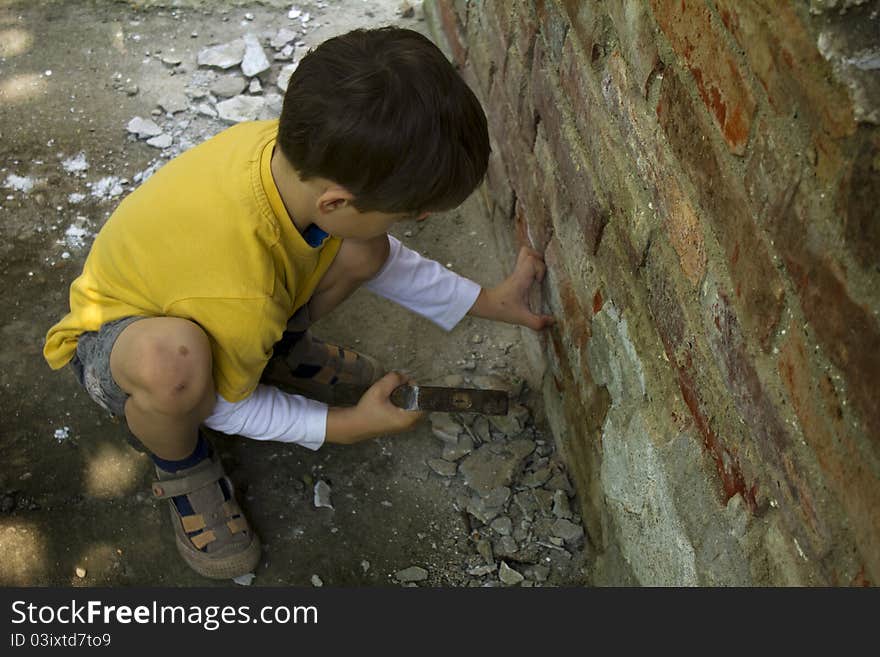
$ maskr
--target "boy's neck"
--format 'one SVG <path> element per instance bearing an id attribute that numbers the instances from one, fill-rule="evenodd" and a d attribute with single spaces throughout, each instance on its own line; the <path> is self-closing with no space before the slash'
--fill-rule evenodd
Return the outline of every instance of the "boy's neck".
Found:
<path id="1" fill-rule="evenodd" d="M 296 171 L 277 146 L 273 150 L 270 167 L 273 179 L 286 210 L 297 230 L 301 233 L 313 223 L 312 214 L 314 207 L 314 201 L 312 191 L 309 185 L 301 180 Z"/>

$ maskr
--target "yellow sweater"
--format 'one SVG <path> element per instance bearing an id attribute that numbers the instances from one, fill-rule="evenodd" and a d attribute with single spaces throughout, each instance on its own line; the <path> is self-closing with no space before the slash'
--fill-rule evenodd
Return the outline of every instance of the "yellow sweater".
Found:
<path id="1" fill-rule="evenodd" d="M 122 202 L 97 235 L 81 275 L 70 285 L 70 313 L 48 331 L 43 355 L 54 370 L 70 362 L 80 333 L 98 330 L 103 323 L 127 316 L 171 316 L 189 319 L 201 326 L 212 342 L 215 388 L 227 400 L 234 403 L 248 396 L 255 389 L 263 369 L 290 316 L 308 300 L 339 249 L 340 239 L 330 237 L 318 249 L 307 245 L 287 214 L 270 172 L 270 161 L 277 132 L 277 121 L 261 121 L 236 125 L 169 162 Z"/>

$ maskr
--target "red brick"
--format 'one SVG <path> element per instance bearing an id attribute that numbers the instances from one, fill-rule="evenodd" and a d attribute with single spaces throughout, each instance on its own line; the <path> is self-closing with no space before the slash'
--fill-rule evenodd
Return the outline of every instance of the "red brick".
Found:
<path id="1" fill-rule="evenodd" d="M 746 3 L 735 0 L 718 0 L 717 4 L 724 23 L 745 52 L 750 65 L 764 88 L 771 106 L 781 115 L 790 116 L 797 113 L 798 119 L 818 125 L 832 137 L 842 137 L 853 133 L 855 129 L 853 114 L 846 90 L 834 82 L 830 65 L 817 50 L 815 38 L 810 35 L 798 16 L 793 4 L 774 0 L 752 0 Z"/>
<path id="2" fill-rule="evenodd" d="M 592 53 L 595 47 L 601 49 L 600 43 L 608 20 L 605 12 L 598 3 L 588 2 L 581 0 L 562 0 L 562 6 L 567 15 L 571 25 L 570 32 L 574 37 L 581 51 L 588 54 Z"/>
<path id="3" fill-rule="evenodd" d="M 574 113 L 575 125 L 585 144 L 590 144 L 588 150 L 592 151 L 596 149 L 595 145 L 603 140 L 595 120 L 599 105 L 590 85 L 595 82 L 593 78 L 594 74 L 584 56 L 569 38 L 564 47 L 561 62 L 559 66 L 559 83 L 564 95 L 573 108 L 578 108 Z M 537 68 L 544 62 L 538 61 L 541 53 L 536 49 L 533 67 Z"/>
<path id="4" fill-rule="evenodd" d="M 863 140 L 855 157 L 847 171 L 842 187 L 841 204 L 845 221 L 845 237 L 847 246 L 862 266 L 874 274 L 880 272 L 880 204 L 877 197 L 880 192 L 880 135 L 875 133 L 872 140 L 867 138 Z"/>
<path id="5" fill-rule="evenodd" d="M 570 24 L 569 19 L 559 0 L 534 0 L 534 4 L 538 22 L 540 26 L 539 32 L 546 48 L 547 53 L 552 61 L 558 62 L 561 56 L 562 49 Z"/>
<path id="6" fill-rule="evenodd" d="M 631 77 L 637 85 L 644 98 L 647 94 L 647 86 L 652 74 L 662 67 L 655 36 L 655 25 L 649 11 L 645 6 L 634 2 L 613 2 L 608 4 L 608 10 L 617 32 L 622 53 L 631 71 Z"/>
<path id="7" fill-rule="evenodd" d="M 532 54 L 535 43 L 538 30 L 538 25 L 536 13 L 533 4 L 529 2 L 516 2 L 511 4 L 511 20 L 512 32 L 511 44 L 528 57 Z"/>
<path id="8" fill-rule="evenodd" d="M 473 73 L 479 82 L 479 87 L 486 95 L 490 103 L 493 97 L 490 92 L 499 64 L 495 59 L 492 39 L 480 38 L 471 38 L 468 42 L 468 67 Z"/>
<path id="9" fill-rule="evenodd" d="M 454 61 L 461 68 L 463 68 L 467 59 L 467 49 L 465 45 L 464 34 L 462 27 L 455 10 L 454 3 L 450 0 L 437 0 L 436 4 L 438 8 L 443 31 L 446 36 L 452 51 Z"/>
<path id="10" fill-rule="evenodd" d="M 750 210 L 744 192 L 735 176 L 723 170 L 710 139 L 705 138 L 704 127 L 696 118 L 692 101 L 675 70 L 669 67 L 664 74 L 657 111 L 659 120 L 674 154 L 687 172 L 719 242 L 725 250 L 728 269 L 735 285 L 735 294 L 741 306 L 750 310 L 743 319 L 751 335 L 757 339 L 764 350 L 768 351 L 784 305 L 784 286 Z"/>
<path id="11" fill-rule="evenodd" d="M 877 377 L 880 370 L 880 325 L 871 311 L 852 299 L 842 273 L 825 257 L 812 252 L 809 248 L 786 244 L 783 253 L 785 263 L 795 281 L 805 317 L 814 330 L 825 354 L 842 371 L 850 398 L 861 417 L 865 431 L 880 455 L 880 396 L 877 392 Z"/>
<path id="12" fill-rule="evenodd" d="M 784 384 L 804 437 L 816 456 L 826 482 L 850 521 L 849 526 L 869 575 L 875 581 L 880 581 L 880 488 L 877 484 L 880 472 L 872 471 L 868 460 L 861 456 L 863 435 L 847 426 L 841 404 L 833 385 L 827 375 L 816 376 L 809 360 L 807 347 L 798 325 L 792 323 L 781 346 L 778 364 L 780 377 Z"/>
<path id="13" fill-rule="evenodd" d="M 469 21 L 466 31 L 466 37 L 470 55 L 473 59 L 473 51 L 479 48 L 481 52 L 481 65 L 487 70 L 491 68 L 497 75 L 502 75 L 506 65 L 508 52 L 510 48 L 510 37 L 504 31 L 499 23 L 497 13 L 488 10 L 489 5 L 482 3 L 471 3 L 469 15 Z"/>
<path id="14" fill-rule="evenodd" d="M 764 215 L 784 199 L 794 193 L 804 175 L 806 163 L 804 158 L 793 158 L 785 145 L 786 135 L 776 135 L 766 122 L 760 121 L 752 147 L 752 153 L 744 176 L 745 189 L 759 215 Z"/>
<path id="15" fill-rule="evenodd" d="M 824 555 L 830 547 L 830 537 L 827 529 L 817 516 L 813 502 L 815 495 L 808 480 L 799 473 L 805 468 L 797 462 L 789 432 L 755 370 L 736 317 L 725 294 L 719 292 L 710 309 L 715 330 L 708 334 L 714 356 L 721 365 L 726 385 L 738 414 L 748 428 L 751 451 L 756 454 L 768 478 L 776 480 L 777 503 L 786 517 L 791 531 L 809 542 L 801 541 L 803 549 L 811 552 L 813 557 Z"/>
<path id="16" fill-rule="evenodd" d="M 509 176 L 503 161 L 499 153 L 493 149 L 489 159 L 486 177 L 486 181 L 492 197 L 493 204 L 499 209 L 503 216 L 510 217 L 513 211 L 514 194 L 509 181 Z"/>
<path id="17" fill-rule="evenodd" d="M 669 207 L 664 208 L 664 224 L 670 241 L 678 256 L 683 272 L 696 289 L 699 285 L 705 272 L 707 259 L 703 240 L 702 225 L 689 201 L 683 194 L 675 182 L 670 182 L 665 195 L 669 200 Z"/>
<path id="18" fill-rule="evenodd" d="M 683 400 L 691 415 L 691 419 L 702 440 L 705 451 L 714 464 L 721 486 L 720 497 L 725 503 L 738 493 L 754 513 L 759 507 L 757 486 L 744 470 L 731 436 L 721 436 L 713 426 L 711 396 L 703 398 L 708 389 L 700 379 L 706 368 L 696 350 L 694 336 L 689 326 L 673 282 L 667 278 L 662 267 L 647 266 L 647 282 L 648 290 L 647 303 L 670 364 L 675 370 Z"/>
<path id="19" fill-rule="evenodd" d="M 656 19 L 675 51 L 684 61 L 692 74 L 702 100 L 712 115 L 730 150 L 737 155 L 743 154 L 748 141 L 755 108 L 755 101 L 736 60 L 724 44 L 724 36 L 716 26 L 706 5 L 701 2 L 683 2 L 679 0 L 651 0 Z"/>
<path id="20" fill-rule="evenodd" d="M 529 143 L 534 143 L 535 135 L 535 113 L 530 84 L 530 72 L 527 67 L 528 63 L 523 55 L 513 48 L 503 74 L 503 91 L 508 101 L 514 109 L 517 118 L 522 139 Z"/>

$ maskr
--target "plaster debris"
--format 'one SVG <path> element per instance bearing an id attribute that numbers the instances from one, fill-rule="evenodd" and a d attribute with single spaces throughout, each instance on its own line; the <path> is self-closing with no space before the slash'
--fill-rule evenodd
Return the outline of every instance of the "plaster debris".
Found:
<path id="1" fill-rule="evenodd" d="M 120 177 L 116 176 L 108 176 L 100 179 L 96 182 L 90 183 L 91 191 L 92 196 L 103 199 L 111 199 L 120 196 L 124 191 Z"/>
<path id="2" fill-rule="evenodd" d="M 310 579 L 311 583 L 314 587 L 318 588 L 323 586 L 323 582 L 321 578 L 316 574 L 313 574 Z"/>
<path id="3" fill-rule="evenodd" d="M 505 584 L 511 586 L 519 584 L 525 579 L 522 574 L 508 566 L 506 562 L 502 561 L 499 570 L 499 579 Z"/>
<path id="4" fill-rule="evenodd" d="M 73 193 L 69 194 L 67 199 L 69 203 L 74 204 L 82 203 L 81 202 L 86 199 L 86 195 L 78 192 Z"/>
<path id="5" fill-rule="evenodd" d="M 552 535 L 562 539 L 568 543 L 576 542 L 584 536 L 584 531 L 582 527 L 566 519 L 559 519 L 553 523 L 552 530 Z"/>
<path id="6" fill-rule="evenodd" d="M 244 37 L 245 50 L 241 64 L 241 69 L 244 75 L 251 78 L 269 69 L 270 63 L 266 56 L 264 51 L 258 40 L 254 35 L 249 34 Z"/>
<path id="7" fill-rule="evenodd" d="M 62 163 L 62 168 L 68 173 L 78 173 L 83 172 L 89 169 L 89 165 L 85 153 L 82 151 L 75 156 L 65 159 Z"/>
<path id="8" fill-rule="evenodd" d="M 240 38 L 231 42 L 207 48 L 199 52 L 197 59 L 198 65 L 226 69 L 231 68 L 240 64 L 245 56 L 246 44 L 244 39 Z"/>
<path id="9" fill-rule="evenodd" d="M 428 578 L 428 571 L 419 566 L 412 566 L 394 573 L 394 578 L 401 583 L 405 583 L 423 581 Z"/>
<path id="10" fill-rule="evenodd" d="M 250 586 L 255 578 L 255 573 L 247 573 L 233 578 L 233 582 L 239 585 L 244 586 Z"/>
<path id="11" fill-rule="evenodd" d="M 262 92 L 262 86 L 258 78 L 255 78 L 250 81 L 248 88 L 249 93 L 254 94 L 258 94 Z"/>
<path id="12" fill-rule="evenodd" d="M 189 109 L 189 101 L 183 92 L 169 92 L 159 97 L 158 105 L 168 114 L 173 114 L 182 112 Z"/>
<path id="13" fill-rule="evenodd" d="M 147 144 L 155 148 L 164 149 L 172 146 L 173 140 L 171 136 L 167 134 L 162 134 L 147 140 Z"/>
<path id="14" fill-rule="evenodd" d="M 78 216 L 75 223 L 73 223 L 65 230 L 64 238 L 60 243 L 64 244 L 67 248 L 75 250 L 84 248 L 86 245 L 86 240 L 94 235 L 86 228 L 87 221 L 86 217 Z"/>
<path id="15" fill-rule="evenodd" d="M 279 73 L 276 83 L 276 86 L 283 91 L 286 92 L 289 85 L 289 81 L 298 64 L 290 64 L 283 67 Z"/>
<path id="16" fill-rule="evenodd" d="M 460 424 L 454 421 L 449 414 L 437 413 L 433 413 L 430 417 L 432 431 L 435 436 L 444 442 L 455 446 L 458 442 L 459 435 L 464 432 Z"/>
<path id="17" fill-rule="evenodd" d="M 471 568 L 467 571 L 469 575 L 477 577 L 481 577 L 496 571 L 497 569 L 497 565 L 482 565 Z"/>
<path id="18" fill-rule="evenodd" d="M 24 177 L 13 174 L 9 174 L 4 185 L 7 188 L 24 193 L 29 193 L 33 188 L 35 184 L 35 180 L 30 177 Z"/>
<path id="19" fill-rule="evenodd" d="M 213 118 L 217 118 L 218 114 L 216 110 L 208 103 L 201 103 L 196 106 L 196 110 L 199 114 Z"/>
<path id="20" fill-rule="evenodd" d="M 220 118 L 231 123 L 236 123 L 257 120 L 265 105 L 265 101 L 262 97 L 240 95 L 221 102 L 217 104 L 216 109 Z"/>
<path id="21" fill-rule="evenodd" d="M 472 452 L 474 445 L 473 440 L 468 436 L 461 436 L 456 444 L 447 444 L 443 449 L 442 458 L 448 461 L 457 461 Z"/>
<path id="22" fill-rule="evenodd" d="M 247 86 L 247 80 L 238 74 L 231 74 L 221 76 L 211 84 L 209 88 L 211 93 L 220 98 L 230 98 L 241 94 Z"/>
<path id="23" fill-rule="evenodd" d="M 136 134 L 139 139 L 143 139 L 157 136 L 162 133 L 162 129 L 151 119 L 145 119 L 139 116 L 136 116 L 127 123 L 127 129 L 129 133 Z"/>
<path id="24" fill-rule="evenodd" d="M 270 42 L 271 47 L 277 50 L 283 49 L 288 44 L 294 41 L 297 36 L 296 32 L 287 28 L 280 28 Z"/>
<path id="25" fill-rule="evenodd" d="M 63 442 L 68 439 L 70 435 L 70 427 L 66 426 L 55 430 L 54 433 L 54 437 L 59 443 Z"/>
<path id="26" fill-rule="evenodd" d="M 443 459 L 429 459 L 427 462 L 428 466 L 437 474 L 446 477 L 451 477 L 455 475 L 457 471 L 457 465 L 453 462 Z"/>
<path id="27" fill-rule="evenodd" d="M 330 486 L 322 480 L 319 480 L 314 487 L 314 504 L 317 509 L 322 507 L 331 509 L 335 508 L 332 505 L 330 500 L 331 490 Z"/>

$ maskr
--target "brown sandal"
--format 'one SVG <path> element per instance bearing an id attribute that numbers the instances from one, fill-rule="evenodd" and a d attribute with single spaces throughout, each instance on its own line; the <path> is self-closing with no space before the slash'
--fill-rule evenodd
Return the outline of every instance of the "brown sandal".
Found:
<path id="1" fill-rule="evenodd" d="M 168 473 L 157 468 L 158 480 L 152 484 L 153 495 L 158 499 L 168 499 L 178 550 L 188 565 L 199 574 L 209 578 L 220 579 L 233 578 L 253 571 L 259 562 L 261 550 L 259 539 L 253 532 L 235 499 L 231 481 L 226 476 L 218 456 L 214 453 L 193 467 L 173 473 Z M 182 515 L 172 498 L 185 495 L 193 513 Z"/>
<path id="2" fill-rule="evenodd" d="M 337 393 L 342 393 L 344 398 L 348 398 L 348 388 L 366 386 L 376 382 L 386 372 L 379 361 L 355 350 L 324 342 L 305 332 L 293 348 L 288 351 L 279 348 L 267 365 L 261 378 L 262 383 L 275 385 L 320 401 L 331 403 L 342 401 Z"/>

